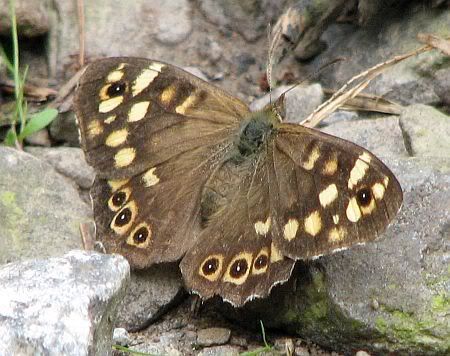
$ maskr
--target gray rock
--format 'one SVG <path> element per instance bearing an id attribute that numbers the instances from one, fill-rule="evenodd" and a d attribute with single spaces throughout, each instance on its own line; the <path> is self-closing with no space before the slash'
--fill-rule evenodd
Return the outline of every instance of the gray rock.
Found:
<path id="1" fill-rule="evenodd" d="M 362 28 L 355 25 L 333 25 L 328 28 L 322 37 L 328 43 L 328 49 L 320 57 L 313 61 L 309 67 L 310 72 L 318 70 L 323 64 L 341 56 L 350 59 L 333 64 L 333 70 L 327 70 L 321 73 L 321 81 L 324 87 L 337 88 L 341 86 L 353 76 L 376 64 L 420 47 L 415 35 L 420 32 L 437 34 L 445 38 L 450 35 L 450 9 L 432 9 L 422 3 L 403 6 L 401 15 L 395 12 L 387 12 L 378 17 L 377 22 Z M 435 90 L 434 75 L 436 70 L 445 67 L 445 56 L 436 51 L 411 58 L 392 67 L 369 85 L 367 91 L 407 105 L 415 103 L 434 104 L 441 102 Z"/>
<path id="2" fill-rule="evenodd" d="M 351 117 L 348 119 L 336 121 L 329 125 L 322 128 L 322 131 L 351 141 L 369 150 L 376 155 L 381 157 L 392 156 L 392 155 L 406 157 L 408 156 L 404 143 L 398 117 L 391 115 L 379 117 L 376 119 L 358 119 L 358 117 Z M 325 120 L 326 125 L 329 120 Z"/>
<path id="3" fill-rule="evenodd" d="M 26 147 L 25 150 L 31 154 L 46 161 L 55 168 L 56 171 L 74 181 L 80 188 L 87 189 L 91 187 L 95 174 L 93 168 L 87 164 L 83 152 L 80 148 L 68 147 L 41 148 L 39 147 Z"/>
<path id="4" fill-rule="evenodd" d="M 78 147 L 80 146 L 79 141 L 79 135 L 74 113 L 71 111 L 68 112 L 60 113 L 52 122 L 49 127 L 50 135 L 53 140 L 57 142 L 63 142 L 71 146 Z"/>
<path id="5" fill-rule="evenodd" d="M 41 130 L 40 130 L 32 134 L 25 139 L 26 144 L 36 146 L 50 147 L 51 145 L 49 134 L 48 130 L 46 128 Z"/>
<path id="6" fill-rule="evenodd" d="M 231 334 L 231 330 L 226 328 L 216 327 L 213 327 L 204 329 L 198 331 L 197 342 L 199 346 L 205 346 L 222 345 L 227 343 L 230 339 Z"/>
<path id="7" fill-rule="evenodd" d="M 46 0 L 15 0 L 15 10 L 18 34 L 19 36 L 32 37 L 40 36 L 47 33 L 49 30 L 49 13 L 50 1 Z M 2 24 L 0 27 L 0 35 L 9 37 L 11 33 L 10 6 L 10 0 L 0 0 L 0 17 Z"/>
<path id="8" fill-rule="evenodd" d="M 184 293 L 182 278 L 177 264 L 162 264 L 153 266 L 147 270 L 137 271 L 133 271 L 129 287 L 119 310 L 117 325 L 131 331 L 139 330 L 144 328 L 156 320 L 172 306 L 180 301 Z"/>
<path id="9" fill-rule="evenodd" d="M 221 346 L 218 346 L 206 348 L 199 352 L 197 356 L 238 356 L 240 353 L 238 348 L 233 346 L 225 345 Z"/>
<path id="10" fill-rule="evenodd" d="M 323 102 L 324 95 L 320 84 L 314 84 L 307 86 L 297 86 L 290 91 L 291 85 L 281 86 L 273 90 L 271 94 L 267 94 L 261 98 L 254 100 L 250 105 L 250 110 L 255 111 L 260 110 L 270 103 L 270 99 L 273 102 L 277 100 L 280 95 L 286 92 L 285 102 L 286 112 L 286 121 L 299 123 L 304 119 L 319 105 Z"/>
<path id="11" fill-rule="evenodd" d="M 96 34 L 87 37 L 85 45 L 91 59 L 107 56 L 139 56 L 173 60 L 173 50 L 163 52 L 160 45 L 177 43 L 185 39 L 189 34 L 191 30 L 190 3 L 186 0 L 166 1 L 162 0 L 148 1 L 142 0 L 130 2 L 119 2 L 115 3 L 105 0 L 84 2 L 85 12 L 85 34 Z M 78 19 L 73 1 L 55 1 L 54 6 L 55 13 L 49 40 L 49 62 L 53 74 L 64 76 L 66 68 L 73 64 L 73 54 L 79 52 L 78 35 L 77 31 L 72 30 L 78 26 Z"/>
<path id="12" fill-rule="evenodd" d="M 113 342 L 120 345 L 125 346 L 129 345 L 130 341 L 130 337 L 128 332 L 126 329 L 122 328 L 115 328 L 113 332 Z"/>
<path id="13" fill-rule="evenodd" d="M 375 353 L 398 352 L 434 355 L 445 354 L 449 347 L 450 331 L 448 322 L 450 281 L 448 274 L 450 238 L 450 159 L 428 158 L 407 158 L 385 159 L 385 163 L 392 169 L 399 179 L 404 191 L 404 204 L 395 222 L 378 242 L 356 247 L 309 263 L 298 263 L 294 276 L 288 284 L 275 288 L 269 299 L 252 302 L 236 316 L 245 322 L 260 317 L 265 326 L 289 331 L 325 347 L 345 352 L 360 348 Z"/>
<path id="14" fill-rule="evenodd" d="M 218 1 L 212 0 L 199 0 L 200 9 L 208 20 L 217 25 L 224 32 L 231 31 L 235 31 L 239 33 L 248 41 L 255 41 L 266 32 L 267 24 L 280 13 L 283 8 L 286 1 L 279 1 L 265 0 L 261 1 L 245 0 L 240 1 L 230 0 L 222 0 Z"/>
<path id="15" fill-rule="evenodd" d="M 436 93 L 439 97 L 442 103 L 450 107 L 450 68 L 443 68 L 436 71 L 433 76 L 434 78 L 434 85 L 435 83 L 434 89 Z"/>
<path id="16" fill-rule="evenodd" d="M 400 117 L 400 123 L 408 152 L 412 156 L 446 157 L 450 160 L 450 116 L 446 115 L 431 107 L 424 105 L 413 105 L 404 109 Z"/>
<path id="17" fill-rule="evenodd" d="M 76 188 L 65 178 L 56 172 L 51 165 L 24 152 L 9 148 L 0 146 L 0 214 L 2 221 L 0 225 L 0 264 L 29 258 L 57 256 L 75 248 L 82 248 L 82 244 L 79 229 L 79 224 L 91 220 L 91 208 L 82 201 Z"/>
<path id="18" fill-rule="evenodd" d="M 2 304 L 0 311 L 0 355 L 107 355 L 111 354 L 111 334 L 117 306 L 124 291 L 129 275 L 129 266 L 125 259 L 119 256 L 103 255 L 81 251 L 72 251 L 63 257 L 12 263 L 0 268 L 0 297 Z"/>

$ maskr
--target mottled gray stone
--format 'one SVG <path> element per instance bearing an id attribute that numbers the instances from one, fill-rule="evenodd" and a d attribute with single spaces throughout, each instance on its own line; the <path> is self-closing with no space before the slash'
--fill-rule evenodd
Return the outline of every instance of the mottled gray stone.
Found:
<path id="1" fill-rule="evenodd" d="M 130 341 L 130 336 L 127 330 L 123 328 L 115 328 L 113 332 L 113 342 L 120 345 L 125 346 L 129 345 Z"/>
<path id="2" fill-rule="evenodd" d="M 220 346 L 217 346 L 205 348 L 198 353 L 198 356 L 238 356 L 240 353 L 238 348 L 234 346 L 224 345 Z"/>
<path id="3" fill-rule="evenodd" d="M 197 338 L 197 342 L 199 346 L 206 346 L 221 345 L 225 344 L 229 341 L 231 334 L 231 330 L 226 328 L 216 327 L 212 327 L 204 329 L 198 331 Z"/>
<path id="4" fill-rule="evenodd" d="M 417 104 L 419 105 L 413 105 L 404 109 L 400 117 L 400 123 L 408 152 L 412 156 L 446 157 L 450 160 L 450 116 L 444 114 L 432 107 Z"/>
<path id="5" fill-rule="evenodd" d="M 0 146 L 0 215 L 2 219 L 0 226 L 0 264 L 29 258 L 57 256 L 75 248 L 83 248 L 79 230 L 79 224 L 91 220 L 91 209 L 87 204 L 83 203 L 76 188 L 69 180 L 58 173 L 46 162 L 24 152 L 9 148 Z"/>
<path id="6" fill-rule="evenodd" d="M 15 8 L 18 36 L 32 37 L 40 36 L 49 32 L 49 14 L 50 0 L 15 0 Z M 0 35 L 9 37 L 11 34 L 10 0 L 0 0 Z"/>
<path id="7" fill-rule="evenodd" d="M 0 355 L 111 355 L 111 340 L 113 324 L 117 307 L 129 276 L 129 265 L 122 256 L 103 255 L 75 250 L 61 257 L 12 263 L 0 267 L 0 298 L 1 302 L 0 313 Z"/>
<path id="8" fill-rule="evenodd" d="M 132 272 L 130 284 L 124 299 L 119 309 L 117 326 L 122 327 L 130 331 L 139 330 L 147 326 L 158 318 L 167 311 L 169 307 L 180 301 L 184 293 L 183 284 L 178 265 L 169 263 L 152 266 L 150 269 Z"/>
<path id="9" fill-rule="evenodd" d="M 318 106 L 323 102 L 324 94 L 320 84 L 314 84 L 307 86 L 297 86 L 290 91 L 291 85 L 281 86 L 273 90 L 271 94 L 267 94 L 261 98 L 254 100 L 250 105 L 251 111 L 257 111 L 262 109 L 271 102 L 275 102 L 281 94 L 286 93 L 285 98 L 285 102 L 286 116 L 285 121 L 299 123 L 309 115 Z"/>
<path id="10" fill-rule="evenodd" d="M 54 167 L 56 171 L 74 181 L 80 188 L 89 189 L 93 182 L 95 174 L 93 168 L 87 164 L 83 152 L 80 148 L 68 147 L 40 148 L 42 147 L 26 147 L 25 150 L 32 155 L 44 160 Z"/>
<path id="11" fill-rule="evenodd" d="M 321 38 L 327 42 L 328 49 L 310 64 L 309 71 L 316 71 L 325 63 L 329 62 L 338 57 L 343 57 L 349 59 L 334 64 L 331 70 L 321 72 L 321 82 L 324 87 L 333 88 L 338 88 L 355 75 L 378 63 L 420 47 L 416 37 L 419 32 L 433 33 L 445 38 L 450 35 L 450 8 L 432 8 L 421 3 L 404 6 L 400 13 L 393 11 L 386 12 L 367 27 L 359 27 L 355 25 L 336 24 L 329 27 Z M 434 104 L 439 103 L 440 99 L 435 90 L 434 72 L 445 65 L 445 56 L 437 51 L 424 54 L 411 58 L 396 65 L 385 72 L 368 86 L 367 91 L 399 102 L 406 105 L 415 103 Z"/>

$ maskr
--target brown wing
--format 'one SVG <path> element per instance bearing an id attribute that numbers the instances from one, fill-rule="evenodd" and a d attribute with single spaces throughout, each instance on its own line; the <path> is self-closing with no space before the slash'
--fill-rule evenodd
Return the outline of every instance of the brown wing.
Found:
<path id="1" fill-rule="evenodd" d="M 370 152 L 350 142 L 302 126 L 290 124 L 281 124 L 272 143 L 271 153 L 273 165 L 269 175 L 270 180 L 269 185 L 274 188 L 271 194 L 271 203 L 274 208 L 272 213 L 277 215 L 274 226 L 277 231 L 275 241 L 285 255 L 295 259 L 312 258 L 351 246 L 376 239 L 385 230 L 400 208 L 402 201 L 402 190 L 397 180 L 390 170 Z"/>
<path id="2" fill-rule="evenodd" d="M 263 153 L 256 162 L 247 162 L 244 166 L 236 167 L 233 162 L 229 161 L 220 168 L 217 175 L 226 170 L 237 171 L 236 183 L 233 193 L 216 213 L 210 218 L 206 227 L 199 236 L 198 243 L 189 250 L 180 264 L 186 287 L 206 299 L 218 295 L 235 306 L 240 306 L 255 298 L 267 296 L 274 285 L 285 282 L 289 278 L 295 261 L 283 256 L 274 242 L 271 217 L 270 192 L 267 176 L 267 164 L 266 153 Z"/>
<path id="3" fill-rule="evenodd" d="M 130 58 L 110 58 L 90 64 L 82 78 L 75 99 L 74 106 L 80 129 L 81 143 L 89 163 L 95 168 L 97 175 L 92 194 L 98 236 L 109 252 L 118 252 L 128 258 L 132 266 L 141 268 L 154 263 L 179 259 L 194 241 L 201 190 L 210 173 L 229 149 L 233 133 L 237 130 L 241 118 L 249 112 L 243 103 L 211 85 L 171 65 L 146 59 Z"/>

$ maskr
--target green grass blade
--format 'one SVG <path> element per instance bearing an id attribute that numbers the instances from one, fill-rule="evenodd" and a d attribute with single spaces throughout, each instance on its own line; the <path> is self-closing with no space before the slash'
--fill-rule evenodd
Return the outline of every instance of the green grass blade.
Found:
<path id="1" fill-rule="evenodd" d="M 50 124 L 56 117 L 59 112 L 55 109 L 50 109 L 48 108 L 32 116 L 31 117 L 18 137 L 20 141 L 34 133 L 44 128 Z"/>

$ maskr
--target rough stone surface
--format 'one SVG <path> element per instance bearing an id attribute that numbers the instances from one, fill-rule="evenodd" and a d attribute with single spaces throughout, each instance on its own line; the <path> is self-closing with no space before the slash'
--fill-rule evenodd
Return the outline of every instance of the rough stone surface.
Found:
<path id="1" fill-rule="evenodd" d="M 0 269 L 0 298 L 1 302 L 0 313 L 0 355 L 111 355 L 111 340 L 113 324 L 117 307 L 129 276 L 129 266 L 125 259 L 119 256 L 111 256 L 81 251 L 73 251 L 61 257 L 12 263 L 4 266 Z"/>
<path id="2" fill-rule="evenodd" d="M 117 326 L 122 327 L 130 331 L 143 329 L 162 315 L 170 307 L 179 302 L 184 292 L 182 279 L 177 264 L 171 264 L 167 263 L 153 266 L 147 270 L 139 271 L 133 271 L 129 287 L 119 310 Z"/>
<path id="3" fill-rule="evenodd" d="M 197 343 L 201 346 L 205 346 L 222 345 L 228 342 L 230 338 L 231 334 L 231 330 L 226 328 L 212 327 L 214 328 L 209 328 L 203 329 L 198 331 L 197 339 Z"/>
<path id="4" fill-rule="evenodd" d="M 56 172 L 49 164 L 26 153 L 13 149 L 0 146 L 0 214 L 2 221 L 0 225 L 0 264 L 29 258 L 57 256 L 75 248 L 82 248 L 82 244 L 79 230 L 79 224 L 91 220 L 91 208 L 80 199 L 77 189 L 65 178 Z"/>
<path id="5" fill-rule="evenodd" d="M 49 30 L 49 12 L 50 0 L 15 0 L 15 8 L 18 36 L 34 37 L 46 34 Z M 0 0 L 0 35 L 9 37 L 11 33 L 10 6 L 10 0 Z"/>
<path id="6" fill-rule="evenodd" d="M 241 353 L 239 353 L 239 349 L 235 347 L 227 345 L 223 345 L 225 346 L 221 346 L 209 347 L 204 349 L 198 353 L 198 356 L 237 356 Z"/>
<path id="7" fill-rule="evenodd" d="M 79 148 L 67 147 L 43 148 L 37 147 L 27 147 L 26 151 L 35 156 L 46 161 L 55 168 L 56 171 L 74 181 L 80 188 L 89 189 L 93 182 L 95 174 L 93 168 L 87 164 L 86 160 L 85 160 L 83 151 Z"/>
<path id="8" fill-rule="evenodd" d="M 404 109 L 400 117 L 400 123 L 408 153 L 412 156 L 446 157 L 450 160 L 450 116 L 446 115 L 431 107 L 424 105 L 414 105 Z"/>
<path id="9" fill-rule="evenodd" d="M 349 59 L 333 65 L 333 70 L 325 70 L 321 76 L 321 82 L 324 87 L 331 87 L 338 88 L 353 76 L 376 64 L 387 60 L 396 55 L 402 54 L 420 47 L 416 37 L 419 32 L 434 33 L 444 38 L 450 36 L 450 10 L 423 8 L 421 3 L 414 6 L 403 6 L 400 13 L 393 12 L 385 13 L 370 25 L 361 30 L 355 25 L 333 25 L 328 28 L 322 37 L 328 44 L 328 49 L 309 66 L 311 72 L 316 70 L 326 62 L 341 56 Z M 406 60 L 398 64 L 384 73 L 369 86 L 367 92 L 380 95 L 404 104 L 420 103 L 433 104 L 440 102 L 439 96 L 434 90 L 435 85 L 433 75 L 436 70 L 445 66 L 445 56 L 435 51 Z"/>

